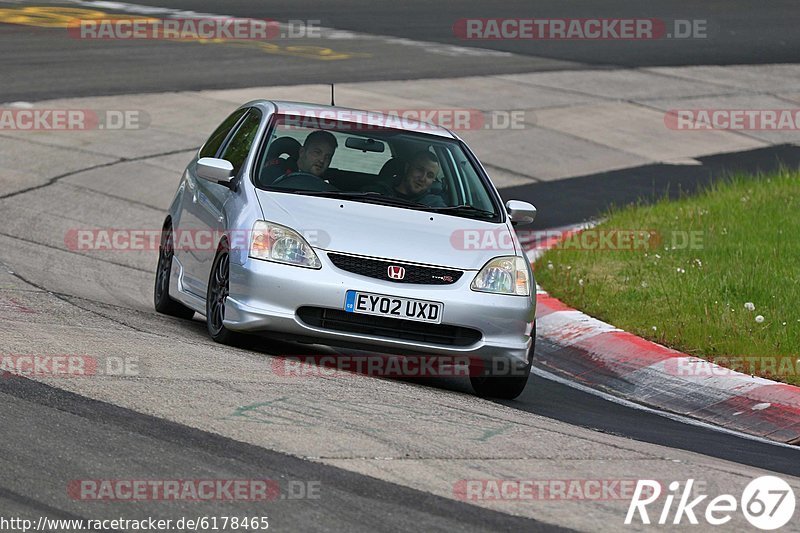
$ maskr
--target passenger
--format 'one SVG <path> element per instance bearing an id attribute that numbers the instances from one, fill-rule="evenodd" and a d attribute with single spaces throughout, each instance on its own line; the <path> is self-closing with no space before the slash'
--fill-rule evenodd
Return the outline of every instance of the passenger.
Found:
<path id="1" fill-rule="evenodd" d="M 446 207 L 443 199 L 438 195 L 429 193 L 439 171 L 439 161 L 433 153 L 427 150 L 423 150 L 416 153 L 405 166 L 405 170 L 400 182 L 393 187 L 385 186 L 379 192 L 399 198 L 427 205 L 433 207 Z"/>

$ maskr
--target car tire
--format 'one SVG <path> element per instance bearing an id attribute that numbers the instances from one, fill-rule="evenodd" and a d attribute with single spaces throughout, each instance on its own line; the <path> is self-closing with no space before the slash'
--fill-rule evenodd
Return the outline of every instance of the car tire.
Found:
<path id="1" fill-rule="evenodd" d="M 519 373 L 511 376 L 507 375 L 491 375 L 491 369 L 487 369 L 483 366 L 480 368 L 476 368 L 474 373 L 470 371 L 470 382 L 476 394 L 481 397 L 512 400 L 517 398 L 524 390 L 527 384 L 532 366 L 536 337 L 536 323 L 534 322 L 533 328 L 531 336 L 532 340 L 528 355 L 528 361 L 524 368 L 518 369 Z"/>
<path id="2" fill-rule="evenodd" d="M 186 319 L 191 319 L 195 311 L 191 309 L 170 297 L 169 292 L 170 279 L 172 266 L 172 260 L 174 253 L 174 242 L 171 222 L 167 221 L 163 227 L 159 249 L 159 257 L 156 272 L 154 288 L 154 307 L 157 312 L 171 316 Z"/>
<path id="3" fill-rule="evenodd" d="M 225 300 L 229 292 L 230 262 L 230 255 L 227 245 L 222 243 L 214 259 L 209 279 L 206 300 L 206 321 L 209 334 L 215 342 L 231 345 L 235 343 L 238 337 L 236 333 L 226 328 L 223 323 L 225 311 Z"/>

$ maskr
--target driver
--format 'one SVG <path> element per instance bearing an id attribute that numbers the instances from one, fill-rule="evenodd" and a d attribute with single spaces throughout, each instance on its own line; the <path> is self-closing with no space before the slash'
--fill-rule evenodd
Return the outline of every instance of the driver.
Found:
<path id="1" fill-rule="evenodd" d="M 266 185 L 270 185 L 283 176 L 299 172 L 310 174 L 322 179 L 330 164 L 338 143 L 334 135 L 328 131 L 317 130 L 310 133 L 306 138 L 303 145 L 299 150 L 297 160 L 292 158 L 286 159 L 277 158 L 270 161 L 265 165 L 261 180 Z"/>
<path id="2" fill-rule="evenodd" d="M 297 163 L 297 171 L 309 173 L 314 175 L 320 178 L 326 172 L 330 164 L 335 151 L 338 146 L 338 142 L 333 134 L 327 131 L 321 130 L 316 130 L 309 134 L 306 138 L 303 146 L 299 149 Z"/>

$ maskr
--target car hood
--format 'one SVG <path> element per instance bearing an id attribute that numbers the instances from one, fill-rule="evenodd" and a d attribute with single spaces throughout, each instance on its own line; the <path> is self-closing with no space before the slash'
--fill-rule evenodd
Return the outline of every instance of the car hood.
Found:
<path id="1" fill-rule="evenodd" d="M 366 256 L 457 268 L 464 270 L 479 270 L 492 258 L 504 255 L 514 255 L 520 244 L 507 224 L 481 221 L 466 218 L 349 200 L 256 190 L 265 220 L 289 227 L 304 235 L 313 248 Z"/>

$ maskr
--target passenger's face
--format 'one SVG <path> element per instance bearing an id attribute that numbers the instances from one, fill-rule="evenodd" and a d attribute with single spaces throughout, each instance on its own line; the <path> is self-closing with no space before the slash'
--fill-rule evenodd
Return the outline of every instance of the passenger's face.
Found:
<path id="1" fill-rule="evenodd" d="M 334 153 L 334 147 L 326 142 L 315 142 L 306 147 L 301 147 L 298 154 L 298 170 L 305 172 L 321 177 L 328 168 Z"/>
<path id="2" fill-rule="evenodd" d="M 439 167 L 437 163 L 422 158 L 418 158 L 411 163 L 408 168 L 404 177 L 405 187 L 408 192 L 415 195 L 422 194 L 430 189 L 436 177 Z"/>

